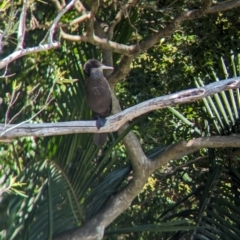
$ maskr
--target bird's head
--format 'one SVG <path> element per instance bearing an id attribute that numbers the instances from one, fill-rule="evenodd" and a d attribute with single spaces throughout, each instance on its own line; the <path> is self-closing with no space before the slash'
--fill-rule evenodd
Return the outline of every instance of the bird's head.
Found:
<path id="1" fill-rule="evenodd" d="M 101 70 L 106 69 L 112 69 L 110 70 L 114 69 L 113 67 L 104 65 L 99 61 L 95 59 L 91 59 L 87 61 L 84 65 L 84 73 L 88 76 L 90 76 L 92 68 L 93 69 L 97 69 Z"/>

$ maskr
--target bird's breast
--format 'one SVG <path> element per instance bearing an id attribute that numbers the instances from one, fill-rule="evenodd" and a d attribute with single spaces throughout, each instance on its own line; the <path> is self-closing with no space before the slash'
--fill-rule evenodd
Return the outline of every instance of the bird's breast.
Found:
<path id="1" fill-rule="evenodd" d="M 91 79 L 87 79 L 86 88 L 86 100 L 91 110 L 97 113 L 103 113 L 107 111 L 110 109 L 111 103 L 111 93 L 109 85 L 106 79 L 105 78 L 100 80 L 99 79 L 89 78 Z"/>

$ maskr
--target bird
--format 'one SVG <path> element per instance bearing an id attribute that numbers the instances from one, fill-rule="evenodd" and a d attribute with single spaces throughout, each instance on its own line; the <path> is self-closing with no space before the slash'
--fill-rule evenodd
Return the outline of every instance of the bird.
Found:
<path id="1" fill-rule="evenodd" d="M 89 59 L 84 65 L 83 69 L 86 76 L 86 89 L 85 87 L 86 95 L 86 101 L 89 107 L 92 111 L 92 117 L 96 120 L 96 124 L 98 129 L 104 125 L 106 121 L 105 118 L 109 116 L 111 112 L 112 101 L 111 92 L 109 84 L 107 80 L 104 76 L 102 70 L 105 69 L 113 70 L 113 67 L 104 65 L 99 61 L 95 59 Z M 107 140 L 108 133 L 94 133 L 93 141 L 96 146 L 100 146 L 104 145 Z"/>

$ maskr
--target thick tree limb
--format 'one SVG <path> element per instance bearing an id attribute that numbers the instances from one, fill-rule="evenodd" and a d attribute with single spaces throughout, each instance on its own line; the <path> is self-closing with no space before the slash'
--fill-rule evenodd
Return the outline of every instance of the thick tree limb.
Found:
<path id="1" fill-rule="evenodd" d="M 229 147 L 238 148 L 240 147 L 240 135 L 235 135 L 237 136 L 217 136 L 198 138 L 187 141 L 183 141 L 172 145 L 166 148 L 160 156 L 152 162 L 151 167 L 152 171 L 153 171 L 166 164 L 169 160 L 174 159 L 179 159 L 182 157 L 195 152 L 202 148 L 225 148 Z"/>
<path id="2" fill-rule="evenodd" d="M 65 33 L 62 29 L 61 31 L 61 34 L 62 38 L 69 41 L 78 42 L 87 42 L 100 47 L 104 49 L 113 51 L 114 52 L 129 56 L 133 54 L 132 53 L 134 49 L 135 46 L 128 46 L 124 44 L 117 43 L 113 41 L 111 41 L 105 38 L 101 38 L 96 35 L 93 33 L 90 35 L 88 31 L 87 34 L 83 35 L 73 35 Z"/>
<path id="3" fill-rule="evenodd" d="M 165 165 L 169 160 L 177 159 L 206 147 L 215 148 L 240 147 L 240 136 L 217 136 L 215 137 L 207 137 L 199 138 L 188 141 L 183 141 L 172 145 L 166 148 L 157 159 L 153 160 L 143 161 L 140 167 L 135 171 L 139 171 L 134 177 L 130 183 L 121 191 L 112 197 L 103 209 L 95 216 L 78 229 L 72 230 L 59 235 L 54 238 L 54 240 L 71 240 L 102 239 L 104 233 L 104 229 L 125 210 L 129 207 L 134 199 L 141 190 L 147 180 L 148 176 L 161 166 Z"/>
<path id="4" fill-rule="evenodd" d="M 130 71 L 131 70 L 130 65 L 134 58 L 133 54 L 132 56 L 124 56 L 122 57 L 118 66 L 114 71 L 108 78 L 109 83 L 112 89 L 114 89 L 115 86 L 118 82 L 126 77 Z"/>
<path id="5" fill-rule="evenodd" d="M 141 168 L 142 164 L 147 161 L 147 159 L 144 153 L 141 145 L 135 134 L 134 135 L 133 131 L 131 131 L 123 138 L 123 142 L 125 146 L 132 165 L 133 171 L 133 177 L 134 175 L 139 173 L 138 168 Z M 112 94 L 112 108 L 113 113 L 120 113 L 121 111 L 121 107 L 117 98 L 115 94 Z M 120 135 L 128 126 L 128 123 L 125 123 L 119 130 Z"/>
<path id="6" fill-rule="evenodd" d="M 10 138 L 28 136 L 42 137 L 45 136 L 60 135 L 78 133 L 103 132 L 113 132 L 118 130 L 122 125 L 143 114 L 154 110 L 159 109 L 165 108 L 169 106 L 173 106 L 177 104 L 180 104 L 192 102 L 225 90 L 231 89 L 235 89 L 240 87 L 240 77 L 227 80 L 224 80 L 212 83 L 204 87 L 191 89 L 172 94 L 151 99 L 136 105 L 107 118 L 106 124 L 98 130 L 95 121 L 77 121 L 58 123 L 25 124 L 18 124 L 17 128 L 13 127 L 16 125 L 9 125 L 4 128 L 4 124 L 0 125 L 0 133 L 3 138 Z M 11 128 L 11 131 L 8 130 Z"/>

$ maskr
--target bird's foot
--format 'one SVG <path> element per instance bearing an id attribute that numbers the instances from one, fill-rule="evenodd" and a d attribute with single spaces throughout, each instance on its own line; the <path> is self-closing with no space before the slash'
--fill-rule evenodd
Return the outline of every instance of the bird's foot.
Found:
<path id="1" fill-rule="evenodd" d="M 96 125 L 98 129 L 99 129 L 105 125 L 106 121 L 106 119 L 98 117 L 96 121 Z"/>

